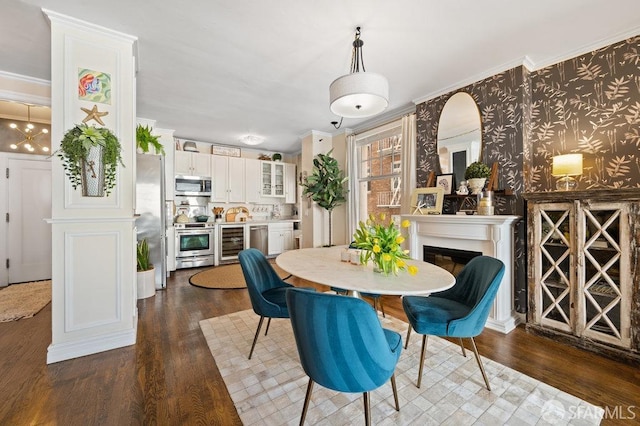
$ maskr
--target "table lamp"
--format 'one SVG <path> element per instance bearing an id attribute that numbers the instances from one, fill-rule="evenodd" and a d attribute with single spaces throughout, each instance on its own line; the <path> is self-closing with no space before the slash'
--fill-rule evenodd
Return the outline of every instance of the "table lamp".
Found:
<path id="1" fill-rule="evenodd" d="M 577 186 L 577 182 L 573 176 L 577 176 L 582 174 L 583 154 L 566 154 L 553 157 L 552 171 L 552 175 L 561 177 L 556 181 L 556 189 L 565 191 L 574 190 Z"/>

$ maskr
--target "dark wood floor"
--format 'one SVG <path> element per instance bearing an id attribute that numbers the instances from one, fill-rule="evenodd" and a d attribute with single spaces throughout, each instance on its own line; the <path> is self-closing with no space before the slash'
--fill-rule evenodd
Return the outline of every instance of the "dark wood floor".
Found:
<path id="1" fill-rule="evenodd" d="M 120 425 L 143 424 L 182 425 L 230 425 L 241 424 L 199 327 L 200 320 L 250 308 L 246 290 L 209 290 L 188 285 L 188 277 L 197 270 L 184 270 L 176 272 L 169 281 L 167 290 L 157 292 L 155 297 L 139 301 L 138 343 L 133 346 L 46 366 L 46 351 L 51 339 L 51 314 L 50 305 L 33 318 L 0 324 L 0 425 Z M 522 327 L 507 335 L 487 330 L 477 340 L 481 354 L 551 385 L 599 406 L 632 408 L 636 418 L 622 423 L 640 422 L 640 375 L 638 367 L 613 361 L 527 333 Z M 385 298 L 386 312 L 405 320 L 398 298 Z M 602 424 L 615 424 L 612 419 Z"/>

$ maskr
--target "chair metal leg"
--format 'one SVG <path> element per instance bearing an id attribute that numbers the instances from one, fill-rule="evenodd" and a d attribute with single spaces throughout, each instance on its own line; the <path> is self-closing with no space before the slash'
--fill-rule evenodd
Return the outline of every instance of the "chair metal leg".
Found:
<path id="1" fill-rule="evenodd" d="M 378 298 L 374 297 L 373 300 L 374 305 L 374 309 L 376 312 L 377 313 L 379 309 L 378 304 Z"/>
<path id="2" fill-rule="evenodd" d="M 470 339 L 472 343 L 472 347 L 474 352 L 477 363 L 480 369 L 485 382 L 486 386 L 489 391 L 491 391 L 491 388 L 485 371 L 476 346 L 475 341 L 473 337 L 470 338 Z"/>
<path id="3" fill-rule="evenodd" d="M 406 339 L 404 349 L 406 350 L 408 347 L 409 340 L 411 333 L 411 329 L 412 329 L 411 325 L 408 325 L 408 327 Z"/>
<path id="4" fill-rule="evenodd" d="M 304 423 L 309 403 L 311 394 L 313 389 L 314 382 L 310 379 L 309 379 L 303 407 L 303 409 L 299 425 L 302 426 Z"/>
<path id="5" fill-rule="evenodd" d="M 423 335 L 422 346 L 420 361 L 419 374 L 417 383 L 417 387 L 420 388 L 423 371 L 424 360 L 425 356 L 427 341 L 427 335 Z"/>
<path id="6" fill-rule="evenodd" d="M 382 297 L 379 297 L 380 304 L 380 308 L 384 319 L 385 317 L 386 319 L 386 314 L 385 314 L 383 301 Z"/>
<path id="7" fill-rule="evenodd" d="M 269 317 L 268 319 L 267 326 L 265 332 L 265 336 L 267 335 L 270 325 L 271 319 L 273 319 Z"/>
<path id="8" fill-rule="evenodd" d="M 394 398 L 396 411 L 400 411 L 399 402 L 397 391 L 397 389 L 395 377 L 395 372 L 391 377 L 391 382 Z"/>
<path id="9" fill-rule="evenodd" d="M 466 357 L 466 353 L 465 348 L 463 344 L 463 339 L 461 338 L 459 338 L 459 343 L 462 351 L 462 355 L 465 357 Z"/>
<path id="10" fill-rule="evenodd" d="M 370 409 L 369 392 L 365 392 L 363 393 L 364 399 L 364 404 L 365 424 L 366 426 L 370 426 L 371 422 L 370 421 L 371 416 L 370 415 Z"/>
<path id="11" fill-rule="evenodd" d="M 251 359 L 260 331 L 261 328 L 263 323 L 264 317 L 262 316 L 261 315 L 260 319 L 256 332 L 252 345 L 249 355 L 248 359 Z"/>

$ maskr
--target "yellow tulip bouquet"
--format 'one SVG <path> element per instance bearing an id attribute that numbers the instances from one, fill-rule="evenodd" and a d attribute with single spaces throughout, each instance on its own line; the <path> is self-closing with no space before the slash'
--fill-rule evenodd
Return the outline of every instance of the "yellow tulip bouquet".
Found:
<path id="1" fill-rule="evenodd" d="M 412 275 L 416 275 L 418 268 L 415 266 L 406 264 L 405 259 L 410 259 L 408 250 L 403 250 L 401 245 L 405 239 L 401 232 L 395 225 L 392 219 L 386 222 L 386 215 L 382 212 L 377 218 L 371 213 L 366 223 L 360 220 L 359 227 L 353 235 L 357 248 L 362 250 L 360 256 L 360 262 L 365 265 L 369 260 L 373 261 L 376 270 L 387 275 L 392 272 L 395 274 L 402 270 L 407 270 Z M 404 220 L 401 225 L 402 228 L 408 228 L 410 224 L 409 220 Z"/>

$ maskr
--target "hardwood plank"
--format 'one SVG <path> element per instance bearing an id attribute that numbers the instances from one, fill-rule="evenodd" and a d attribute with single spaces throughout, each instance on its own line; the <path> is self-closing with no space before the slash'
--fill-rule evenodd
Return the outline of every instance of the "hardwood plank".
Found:
<path id="1" fill-rule="evenodd" d="M 168 280 L 168 289 L 157 292 L 155 297 L 138 301 L 139 317 L 137 345 L 46 366 L 46 351 L 51 339 L 51 310 L 49 305 L 33 318 L 7 323 L 0 323 L 0 388 L 4 392 L 0 406 L 0 424 L 15 425 L 40 424 L 101 425 L 144 424 L 195 424 L 240 425 L 240 420 L 199 327 L 199 320 L 251 308 L 246 290 L 209 290 L 188 285 L 188 278 L 198 270 L 179 270 Z M 637 366 L 621 363 L 526 332 L 522 326 L 507 336 L 486 329 L 476 340 L 481 354 L 594 404 L 602 406 L 635 406 L 636 414 L 640 416 L 640 373 Z M 406 320 L 399 298 L 384 296 L 385 313 Z M 294 278 L 292 283 L 305 286 L 314 285 Z M 605 420 L 602 424 L 616 424 L 616 420 Z"/>

